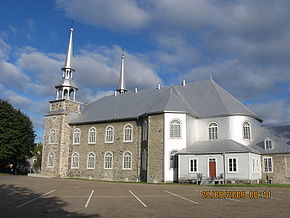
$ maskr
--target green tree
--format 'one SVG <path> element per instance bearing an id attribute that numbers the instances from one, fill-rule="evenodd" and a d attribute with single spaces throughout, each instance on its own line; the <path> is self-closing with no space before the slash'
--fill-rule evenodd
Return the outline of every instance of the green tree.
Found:
<path id="1" fill-rule="evenodd" d="M 33 167 L 36 171 L 40 171 L 41 170 L 42 154 L 42 150 L 43 146 L 42 143 L 37 143 L 34 151 L 34 157 L 36 157 L 36 161 L 33 165 Z"/>
<path id="2" fill-rule="evenodd" d="M 27 163 L 27 159 L 32 156 L 35 148 L 34 140 L 35 138 L 35 134 L 33 129 L 32 124 L 28 116 L 24 115 L 19 109 L 15 109 L 7 100 L 0 99 L 0 163 L 2 167 L 8 164 L 13 164 L 14 171 L 18 167 Z"/>

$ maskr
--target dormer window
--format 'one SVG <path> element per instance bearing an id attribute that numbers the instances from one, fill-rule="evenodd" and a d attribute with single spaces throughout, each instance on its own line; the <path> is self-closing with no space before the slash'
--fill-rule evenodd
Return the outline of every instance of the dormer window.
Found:
<path id="1" fill-rule="evenodd" d="M 272 140 L 268 139 L 267 139 L 264 141 L 265 149 L 266 150 L 274 149 L 273 148 Z"/>

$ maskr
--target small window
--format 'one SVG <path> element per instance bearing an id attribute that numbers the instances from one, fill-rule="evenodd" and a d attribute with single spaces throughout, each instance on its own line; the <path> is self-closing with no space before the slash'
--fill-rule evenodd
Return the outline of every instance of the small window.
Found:
<path id="1" fill-rule="evenodd" d="M 180 138 L 181 136 L 181 121 L 180 121 L 176 119 L 175 119 L 171 121 L 170 124 L 170 138 Z"/>
<path id="2" fill-rule="evenodd" d="M 133 128 L 130 124 L 126 124 L 128 125 L 125 125 L 124 130 L 124 140 L 125 142 L 129 142 L 132 141 Z"/>
<path id="3" fill-rule="evenodd" d="M 127 169 L 128 170 L 132 168 L 132 154 L 129 152 L 125 152 L 123 155 L 123 169 Z"/>
<path id="4" fill-rule="evenodd" d="M 113 154 L 110 152 L 106 152 L 104 156 L 104 169 L 112 169 L 113 163 Z"/>
<path id="5" fill-rule="evenodd" d="M 265 150 L 268 150 L 273 149 L 272 140 L 268 139 L 269 140 L 265 140 L 264 144 L 265 146 Z"/>
<path id="6" fill-rule="evenodd" d="M 251 138 L 251 127 L 249 123 L 247 122 L 246 121 L 243 125 L 243 138 L 246 140 L 250 140 Z"/>
<path id="7" fill-rule="evenodd" d="M 214 140 L 218 139 L 218 127 L 217 123 L 210 123 L 209 126 L 209 140 Z"/>
<path id="8" fill-rule="evenodd" d="M 265 173 L 272 172 L 273 172 L 273 168 L 272 157 L 266 157 L 262 158 L 264 159 L 264 171 Z"/>
<path id="9" fill-rule="evenodd" d="M 256 172 L 256 163 L 255 159 L 252 159 L 252 172 Z"/>
<path id="10" fill-rule="evenodd" d="M 179 151 L 175 150 L 172 150 L 174 151 L 171 151 L 169 156 L 170 158 L 170 168 L 177 169 L 177 168 L 178 164 L 177 166 L 178 160 L 177 162 L 177 157 L 176 153 Z"/>
<path id="11" fill-rule="evenodd" d="M 95 144 L 96 142 L 96 129 L 93 127 L 89 129 L 88 139 L 88 143 L 91 144 Z"/>
<path id="12" fill-rule="evenodd" d="M 95 167 L 95 157 L 94 152 L 93 154 L 92 152 L 88 154 L 87 163 L 87 169 L 94 169 Z"/>
<path id="13" fill-rule="evenodd" d="M 190 159 L 189 162 L 189 172 L 192 173 L 196 173 L 198 168 L 196 167 L 198 167 L 197 163 L 198 165 L 197 159 Z"/>
<path id="14" fill-rule="evenodd" d="M 51 129 L 50 131 L 49 138 L 49 142 L 50 144 L 54 144 L 56 140 L 56 133 L 55 129 Z"/>
<path id="15" fill-rule="evenodd" d="M 143 141 L 146 141 L 147 139 L 147 130 L 148 132 L 147 127 L 147 123 L 148 122 L 144 121 L 142 131 L 142 137 Z"/>
<path id="16" fill-rule="evenodd" d="M 47 166 L 50 167 L 54 167 L 54 160 L 55 156 L 53 152 L 50 152 L 48 155 L 48 159 Z"/>
<path id="17" fill-rule="evenodd" d="M 79 155 L 77 153 L 73 153 L 71 163 L 71 168 L 79 168 Z"/>
<path id="18" fill-rule="evenodd" d="M 112 126 L 108 126 L 106 129 L 105 142 L 108 143 L 112 143 L 114 140 L 114 128 Z"/>
<path id="19" fill-rule="evenodd" d="M 147 170 L 147 153 L 145 149 L 142 151 L 142 158 L 141 156 L 142 160 L 141 165 L 142 170 Z"/>
<path id="20" fill-rule="evenodd" d="M 229 158 L 228 161 L 228 171 L 231 172 L 237 172 L 237 159 L 235 158 Z"/>
<path id="21" fill-rule="evenodd" d="M 80 144 L 80 137 L 81 131 L 79 129 L 75 129 L 73 135 L 73 144 Z"/>

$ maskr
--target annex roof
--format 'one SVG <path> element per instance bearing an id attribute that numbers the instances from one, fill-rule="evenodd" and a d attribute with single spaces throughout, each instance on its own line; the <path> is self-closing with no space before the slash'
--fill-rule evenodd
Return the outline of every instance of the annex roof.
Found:
<path id="1" fill-rule="evenodd" d="M 100 99 L 86 106 L 79 115 L 74 119 L 72 119 L 70 123 L 85 123 L 105 121 L 126 119 L 137 118 L 145 114 L 150 114 L 166 112 L 181 112 L 189 114 L 198 118 L 212 117 L 232 115 L 245 115 L 253 117 L 258 120 L 262 121 L 259 117 L 230 94 L 212 80 L 198 81 L 200 82 L 189 83 L 184 86 L 180 85 L 168 87 L 163 87 L 159 89 L 155 89 L 143 91 L 139 91 L 138 93 L 129 93 L 107 96 Z"/>
<path id="2" fill-rule="evenodd" d="M 190 154 L 194 153 L 195 154 L 212 154 L 217 153 L 215 154 L 228 153 L 242 153 L 249 152 L 258 153 L 257 151 L 241 144 L 232 140 L 211 140 L 209 141 L 201 141 L 195 142 L 187 147 L 178 152 L 180 154 Z"/>

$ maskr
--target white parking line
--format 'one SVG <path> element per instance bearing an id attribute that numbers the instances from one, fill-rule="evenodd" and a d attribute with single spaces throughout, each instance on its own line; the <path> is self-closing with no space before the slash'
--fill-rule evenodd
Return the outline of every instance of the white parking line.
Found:
<path id="1" fill-rule="evenodd" d="M 174 196 L 178 197 L 182 199 L 190 202 L 196 204 L 200 204 L 196 202 L 183 197 L 168 191 L 164 190 L 163 191 L 168 193 Z"/>
<path id="2" fill-rule="evenodd" d="M 89 204 L 91 198 L 94 192 L 94 190 L 92 190 L 90 195 L 84 207 L 87 208 Z"/>
<path id="3" fill-rule="evenodd" d="M 140 200 L 132 191 L 128 190 L 142 205 L 147 208 L 147 205 Z"/>
<path id="4" fill-rule="evenodd" d="M 42 197 L 50 194 L 51 193 L 55 191 L 56 190 L 52 190 L 38 197 L 33 199 L 18 206 L 15 208 L 19 208 L 28 204 Z"/>
<path id="5" fill-rule="evenodd" d="M 237 199 L 226 198 L 227 200 L 231 200 L 237 202 L 244 202 L 246 201 L 235 200 Z"/>

